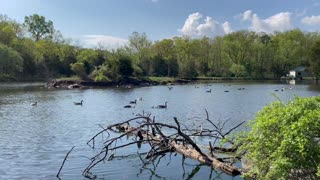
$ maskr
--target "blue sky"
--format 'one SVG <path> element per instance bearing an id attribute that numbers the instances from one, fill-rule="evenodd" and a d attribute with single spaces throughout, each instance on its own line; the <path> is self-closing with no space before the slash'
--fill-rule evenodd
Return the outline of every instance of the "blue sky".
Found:
<path id="1" fill-rule="evenodd" d="M 79 41 L 81 45 L 94 47 L 99 42 L 108 47 L 115 47 L 124 44 L 132 32 L 145 32 L 148 36 L 153 41 L 176 36 L 187 35 L 193 37 L 201 37 L 205 35 L 211 37 L 227 34 L 231 32 L 246 29 L 259 32 L 263 31 L 271 33 L 275 31 L 285 31 L 295 28 L 299 28 L 305 31 L 319 31 L 320 27 L 320 0 L 207 0 L 89 0 L 0 0 L 0 14 L 5 14 L 21 23 L 23 22 L 25 16 L 36 13 L 46 17 L 47 20 L 52 20 L 56 29 L 60 30 L 65 37 L 74 39 Z"/>

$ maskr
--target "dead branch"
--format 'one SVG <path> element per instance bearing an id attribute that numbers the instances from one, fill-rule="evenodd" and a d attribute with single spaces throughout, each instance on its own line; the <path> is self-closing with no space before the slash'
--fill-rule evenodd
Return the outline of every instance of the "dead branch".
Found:
<path id="1" fill-rule="evenodd" d="M 71 152 L 75 147 L 74 145 L 71 149 L 72 150 L 69 150 L 65 157 L 59 170 L 56 176 L 58 179 L 60 174 L 60 173 L 62 169 L 67 158 Z"/>
<path id="2" fill-rule="evenodd" d="M 234 157 L 219 158 L 215 153 L 218 151 L 227 152 L 235 152 L 236 148 L 222 148 L 213 146 L 218 139 L 223 139 L 235 129 L 242 125 L 244 122 L 237 125 L 225 133 L 222 132 L 225 122 L 222 126 L 214 124 L 209 118 L 208 113 L 206 109 L 207 121 L 214 127 L 213 131 L 202 127 L 200 131 L 196 130 L 191 130 L 186 128 L 182 129 L 180 123 L 177 118 L 174 118 L 175 125 L 156 122 L 154 116 L 151 120 L 149 113 L 147 116 L 141 115 L 123 122 L 111 125 L 105 128 L 93 136 L 87 143 L 89 146 L 92 142 L 92 148 L 96 147 L 94 143 L 96 137 L 104 133 L 104 132 L 108 134 L 107 138 L 101 151 L 92 158 L 87 168 L 83 171 L 83 175 L 87 177 L 91 175 L 90 170 L 100 163 L 106 160 L 112 160 L 115 155 L 115 150 L 136 144 L 140 147 L 142 143 L 150 147 L 149 152 L 147 152 L 144 158 L 149 161 L 143 161 L 139 152 L 138 155 L 144 164 L 154 160 L 158 157 L 162 157 L 167 153 L 177 152 L 184 157 L 195 159 L 202 163 L 222 171 L 230 175 L 236 176 L 242 174 L 242 169 L 236 167 L 230 163 L 229 159 L 234 159 Z M 212 146 L 211 141 L 209 148 L 210 152 L 205 152 L 207 148 L 201 149 L 191 138 L 197 136 L 213 138 L 214 142 Z M 130 137 L 130 136 L 134 138 L 126 140 L 126 142 L 118 145 L 117 142 L 122 142 L 123 137 Z M 110 132 L 117 133 L 121 133 L 117 137 L 110 138 Z M 131 127 L 130 123 L 137 125 Z M 167 130 L 171 128 L 171 132 Z"/>

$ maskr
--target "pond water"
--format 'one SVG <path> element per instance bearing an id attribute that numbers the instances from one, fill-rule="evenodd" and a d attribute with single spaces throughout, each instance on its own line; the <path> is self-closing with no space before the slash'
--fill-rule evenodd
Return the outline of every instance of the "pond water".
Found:
<path id="1" fill-rule="evenodd" d="M 296 96 L 306 97 L 319 95 L 320 86 L 313 82 L 302 81 L 291 84 L 284 82 L 227 82 L 203 84 L 174 85 L 171 91 L 167 86 L 155 86 L 126 89 L 118 88 L 59 90 L 45 89 L 42 83 L 0 83 L 0 179 L 54 179 L 66 154 L 72 147 L 76 146 L 68 158 L 60 175 L 62 179 L 87 179 L 82 176 L 82 172 L 89 163 L 88 158 L 97 152 L 86 145 L 87 141 L 101 129 L 100 125 L 108 125 L 126 120 L 133 117 L 138 113 L 147 112 L 156 117 L 156 121 L 167 123 L 173 123 L 173 117 L 177 117 L 180 122 L 188 126 L 205 124 L 205 109 L 207 109 L 211 120 L 215 123 L 229 119 L 226 128 L 230 128 L 238 123 L 252 119 L 257 112 L 265 105 L 278 99 L 285 101 L 292 99 Z M 230 177 L 220 172 L 216 172 L 205 166 L 200 166 L 196 161 L 188 160 L 183 168 L 181 162 L 182 157 L 172 155 L 172 157 L 166 156 L 162 159 L 156 169 L 152 166 L 142 169 L 139 157 L 133 156 L 123 159 L 116 159 L 96 167 L 93 172 L 98 178 L 107 179 L 185 179 L 192 177 L 196 179 L 242 179 L 238 177 Z M 128 109 L 123 108 L 128 102 L 141 97 L 143 98 L 134 108 Z M 163 103 L 168 102 L 168 109 L 157 109 L 151 108 Z M 84 100 L 83 106 L 75 106 L 72 102 Z M 31 102 L 38 102 L 37 106 L 31 106 Z M 136 147 L 127 150 L 135 152 Z M 211 93 L 205 92 L 211 88 Z M 245 90 L 237 90 L 242 87 Z"/>

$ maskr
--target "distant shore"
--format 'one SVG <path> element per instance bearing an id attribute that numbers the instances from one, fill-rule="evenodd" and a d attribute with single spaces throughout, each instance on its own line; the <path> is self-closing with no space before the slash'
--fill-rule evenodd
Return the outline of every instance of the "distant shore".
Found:
<path id="1" fill-rule="evenodd" d="M 47 88 L 77 89 L 76 88 L 84 89 L 83 88 L 106 87 L 119 87 L 128 88 L 141 86 L 164 85 L 185 84 L 201 82 L 208 82 L 231 81 L 255 81 L 276 80 L 280 79 L 259 79 L 247 77 L 209 77 L 187 78 L 178 78 L 156 77 L 151 77 L 149 78 L 140 78 L 142 79 L 130 78 L 124 79 L 117 82 L 109 81 L 111 82 L 97 82 L 89 80 L 72 79 L 68 78 L 56 79 L 51 80 L 45 84 Z"/>

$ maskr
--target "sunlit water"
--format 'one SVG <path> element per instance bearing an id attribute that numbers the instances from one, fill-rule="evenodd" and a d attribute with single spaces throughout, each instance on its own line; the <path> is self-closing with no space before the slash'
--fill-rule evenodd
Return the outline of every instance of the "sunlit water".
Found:
<path id="1" fill-rule="evenodd" d="M 87 179 L 82 176 L 82 172 L 89 163 L 88 158 L 95 154 L 99 150 L 93 150 L 85 143 L 102 128 L 99 125 L 108 125 L 134 117 L 138 113 L 150 113 L 156 117 L 156 121 L 167 123 L 173 123 L 173 117 L 177 117 L 182 124 L 194 127 L 202 124 L 207 126 L 205 110 L 206 108 L 211 120 L 216 123 L 229 119 L 226 129 L 230 128 L 243 121 L 250 120 L 265 105 L 278 99 L 286 101 L 297 96 L 307 97 L 319 95 L 320 86 L 314 83 L 302 82 L 291 85 L 285 82 L 279 83 L 252 83 L 229 82 L 223 83 L 175 85 L 171 91 L 165 86 L 142 87 L 129 89 L 113 88 L 77 90 L 47 90 L 41 83 L 15 84 L 0 84 L 0 179 L 54 179 L 66 154 L 72 147 L 76 146 L 68 158 L 60 175 L 61 179 Z M 100 165 L 93 169 L 93 173 L 99 178 L 110 179 L 186 179 L 192 176 L 197 169 L 198 163 L 192 160 L 187 160 L 185 166 L 181 165 L 182 157 L 173 155 L 162 158 L 156 170 L 152 165 L 145 169 L 141 169 L 142 162 L 136 155 L 123 159 L 117 159 Z M 196 179 L 208 179 L 212 178 L 231 179 L 242 179 L 238 177 L 233 178 L 219 172 L 213 171 L 210 167 L 202 166 L 198 172 L 192 177 Z M 144 101 L 138 101 L 136 107 L 131 109 L 123 109 L 128 102 L 141 97 Z M 168 102 L 167 110 L 151 108 L 163 103 Z M 75 106 L 72 102 L 84 100 L 83 106 Z M 136 147 L 130 147 L 128 151 L 136 152 Z M 38 102 L 38 106 L 31 106 L 31 102 Z M 212 93 L 206 93 L 210 88 Z M 244 87 L 244 90 L 237 90 Z"/>

